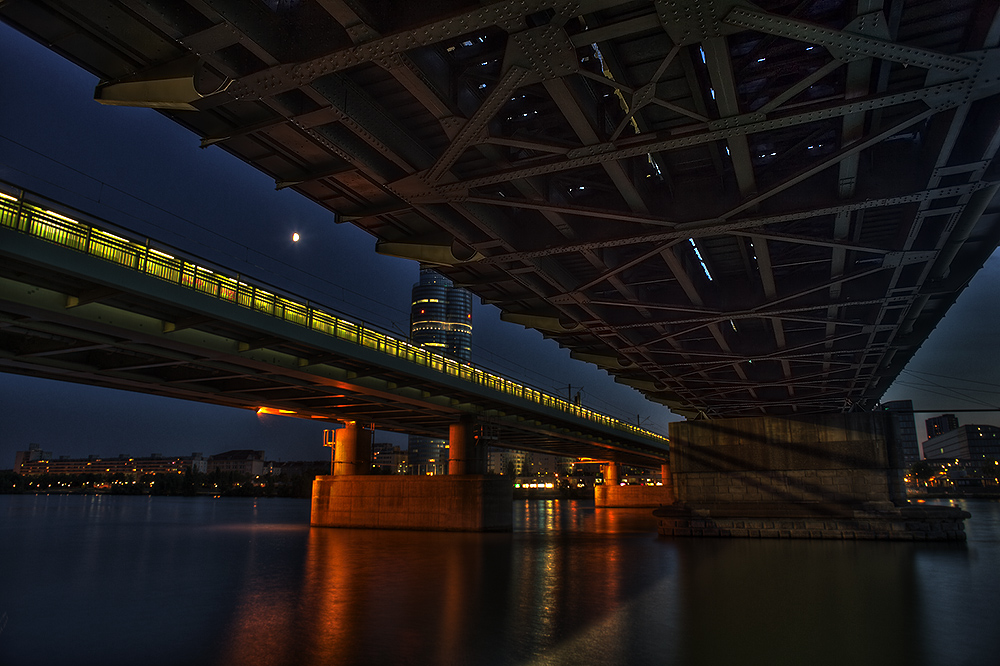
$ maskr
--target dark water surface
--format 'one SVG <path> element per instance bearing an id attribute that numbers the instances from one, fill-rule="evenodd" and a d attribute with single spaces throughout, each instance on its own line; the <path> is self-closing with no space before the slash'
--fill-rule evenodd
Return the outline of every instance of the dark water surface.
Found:
<path id="1" fill-rule="evenodd" d="M 660 539 L 648 510 L 595 510 L 591 501 L 516 501 L 514 534 L 469 534 L 310 529 L 307 500 L 0 495 L 0 665 L 123 665 L 464 664 L 487 665 L 794 664 L 999 666 L 1000 662 L 1000 502 L 960 502 L 971 513 L 966 544 L 705 539 Z"/>

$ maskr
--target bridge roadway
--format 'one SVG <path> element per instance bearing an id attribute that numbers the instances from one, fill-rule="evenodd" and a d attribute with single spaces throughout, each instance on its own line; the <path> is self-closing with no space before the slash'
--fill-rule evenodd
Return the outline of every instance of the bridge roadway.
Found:
<path id="1" fill-rule="evenodd" d="M 587 457 L 657 468 L 668 456 L 666 438 L 467 364 L 456 362 L 209 263 L 184 257 L 171 248 L 135 239 L 81 213 L 23 193 L 0 182 L 0 371 L 32 375 L 310 418 L 372 424 L 384 430 L 448 438 L 450 426 L 475 420 L 479 442 L 572 457 Z"/>

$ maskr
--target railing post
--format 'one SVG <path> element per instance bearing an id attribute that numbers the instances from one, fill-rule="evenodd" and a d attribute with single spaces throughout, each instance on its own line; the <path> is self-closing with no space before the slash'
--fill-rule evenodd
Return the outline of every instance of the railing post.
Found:
<path id="1" fill-rule="evenodd" d="M 24 190 L 19 188 L 18 204 L 15 216 L 15 229 L 18 231 L 26 231 L 26 229 L 22 229 L 21 226 L 23 217 L 24 201 Z"/>

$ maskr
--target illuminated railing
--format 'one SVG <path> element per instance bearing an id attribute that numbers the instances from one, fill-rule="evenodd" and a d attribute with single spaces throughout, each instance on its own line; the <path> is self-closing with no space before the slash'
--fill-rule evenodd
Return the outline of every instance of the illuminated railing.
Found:
<path id="1" fill-rule="evenodd" d="M 486 387 L 613 428 L 663 442 L 669 441 L 665 437 L 473 366 L 450 359 L 408 342 L 334 315 L 315 306 L 282 296 L 235 277 L 199 265 L 151 246 L 148 241 L 132 240 L 27 201 L 22 193 L 16 196 L 0 189 L 0 225 L 146 274 L 316 331 Z"/>

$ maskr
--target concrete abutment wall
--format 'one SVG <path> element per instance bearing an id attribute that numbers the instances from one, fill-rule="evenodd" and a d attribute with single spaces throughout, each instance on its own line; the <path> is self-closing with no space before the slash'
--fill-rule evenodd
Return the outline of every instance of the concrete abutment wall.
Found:
<path id="1" fill-rule="evenodd" d="M 756 417 L 671 423 L 671 466 L 677 503 L 655 510 L 661 536 L 691 536 L 923 540 L 965 540 L 964 521 L 970 514 L 953 507 L 908 506 L 904 491 L 900 444 L 894 440 L 881 412 L 786 417 Z"/>
<path id="2" fill-rule="evenodd" d="M 847 506 L 889 507 L 905 503 L 902 472 L 891 450 L 899 445 L 890 439 L 881 413 L 853 413 L 796 417 L 756 417 L 670 423 L 672 472 L 678 500 L 687 503 L 805 503 L 824 502 Z"/>

